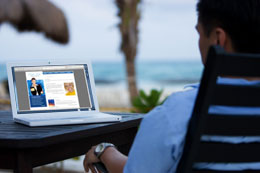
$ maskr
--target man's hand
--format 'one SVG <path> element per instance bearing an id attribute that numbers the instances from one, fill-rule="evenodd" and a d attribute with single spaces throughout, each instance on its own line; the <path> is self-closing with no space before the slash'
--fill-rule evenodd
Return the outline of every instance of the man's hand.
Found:
<path id="1" fill-rule="evenodd" d="M 93 163 L 95 163 L 100 162 L 100 161 L 94 153 L 96 146 L 94 146 L 86 153 L 85 158 L 83 163 L 85 171 L 88 172 L 89 170 L 90 169 L 92 173 L 97 173 L 97 171 L 94 166 Z"/>

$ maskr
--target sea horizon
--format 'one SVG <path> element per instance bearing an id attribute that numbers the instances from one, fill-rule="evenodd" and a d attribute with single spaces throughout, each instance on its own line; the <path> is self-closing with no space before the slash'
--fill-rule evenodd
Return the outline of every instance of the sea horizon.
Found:
<path id="1" fill-rule="evenodd" d="M 203 66 L 200 61 L 190 60 L 184 59 L 186 60 L 182 60 L 150 61 L 136 61 L 136 76 L 138 88 L 163 88 L 170 87 L 183 86 L 187 84 L 199 82 L 202 72 Z M 96 61 L 92 62 L 93 70 L 95 81 L 97 87 L 122 87 L 126 88 L 127 84 L 126 69 L 124 61 L 110 61 Z M 0 62 L 0 82 L 7 79 L 7 74 L 5 64 Z"/>

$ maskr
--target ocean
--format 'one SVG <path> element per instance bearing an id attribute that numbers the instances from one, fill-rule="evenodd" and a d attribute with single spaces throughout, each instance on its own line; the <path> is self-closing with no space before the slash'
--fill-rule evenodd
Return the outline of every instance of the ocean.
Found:
<path id="1" fill-rule="evenodd" d="M 199 82 L 202 73 L 203 67 L 200 61 L 164 61 L 160 62 L 137 62 L 136 64 L 137 80 L 138 88 L 143 88 L 147 87 L 154 88 L 158 88 L 173 87 L 178 85 L 182 85 Z M 93 68 L 95 80 L 97 86 L 119 86 L 126 87 L 126 70 L 124 62 L 93 62 Z M 0 64 L 0 81 L 7 79 L 6 68 L 4 64 Z"/>

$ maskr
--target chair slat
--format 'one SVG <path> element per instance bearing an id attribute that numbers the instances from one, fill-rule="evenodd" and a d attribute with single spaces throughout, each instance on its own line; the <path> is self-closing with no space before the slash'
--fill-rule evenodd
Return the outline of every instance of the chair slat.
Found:
<path id="1" fill-rule="evenodd" d="M 229 115 L 221 115 L 209 114 L 207 117 L 207 123 L 205 124 L 205 128 L 203 132 L 204 135 L 212 135 L 231 136 L 260 136 L 260 115 L 256 116 L 242 115 L 237 116 Z"/>
<path id="2" fill-rule="evenodd" d="M 259 71 L 260 63 L 260 55 L 246 54 L 225 54 L 220 56 L 217 58 L 221 58 L 219 66 L 217 67 L 218 69 L 218 75 L 221 76 L 231 76 L 250 77 L 259 77 L 260 75 L 260 69 Z"/>
<path id="3" fill-rule="evenodd" d="M 198 153 L 199 153 L 195 158 L 195 162 L 205 162 L 226 163 L 234 163 L 253 162 L 260 162 L 260 152 L 259 143 L 253 143 L 231 144 L 227 143 L 207 142 L 201 142 L 199 148 Z"/>
<path id="4" fill-rule="evenodd" d="M 235 106 L 243 106 L 260 107 L 260 87 L 254 86 L 244 86 L 224 85 L 216 85 L 215 88 L 215 90 L 212 97 L 212 103 L 210 104 L 216 105 Z"/>
<path id="5" fill-rule="evenodd" d="M 234 170 L 224 171 L 210 170 L 197 170 L 195 169 L 191 172 L 189 173 L 239 173 L 237 172 L 241 173 L 241 171 Z M 243 170 L 243 172 L 248 172 L 253 173 L 258 172 L 259 173 L 260 171 L 260 170 Z"/>

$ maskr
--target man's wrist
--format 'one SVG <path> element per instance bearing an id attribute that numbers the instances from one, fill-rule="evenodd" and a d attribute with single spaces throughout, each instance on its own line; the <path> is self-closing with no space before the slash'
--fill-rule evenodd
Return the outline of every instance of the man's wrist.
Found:
<path id="1" fill-rule="evenodd" d="M 103 154 L 108 148 L 112 147 L 116 148 L 115 147 L 113 144 L 109 143 L 101 143 L 97 145 L 94 151 L 94 153 L 99 160 L 102 160 L 100 158 Z"/>
<path id="2" fill-rule="evenodd" d="M 99 158 L 100 162 L 104 163 L 106 159 L 106 158 L 110 158 L 111 154 L 112 156 L 114 152 L 118 150 L 114 147 L 107 147 L 105 151 L 104 149 L 104 151 Z"/>

